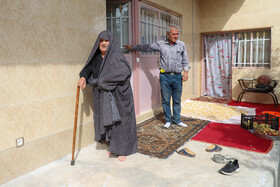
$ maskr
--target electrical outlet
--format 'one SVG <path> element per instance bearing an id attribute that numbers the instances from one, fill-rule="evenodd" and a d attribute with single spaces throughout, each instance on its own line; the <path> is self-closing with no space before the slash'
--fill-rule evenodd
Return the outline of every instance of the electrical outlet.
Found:
<path id="1" fill-rule="evenodd" d="M 18 138 L 16 140 L 16 147 L 20 147 L 24 145 L 24 138 L 22 137 Z"/>

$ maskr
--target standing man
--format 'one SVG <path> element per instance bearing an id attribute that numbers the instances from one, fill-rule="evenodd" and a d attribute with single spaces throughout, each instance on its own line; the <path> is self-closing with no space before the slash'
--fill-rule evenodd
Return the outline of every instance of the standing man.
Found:
<path id="1" fill-rule="evenodd" d="M 188 72 L 190 69 L 185 44 L 177 39 L 179 34 L 177 26 L 169 26 L 167 30 L 167 40 L 163 41 L 164 40 L 157 41 L 151 44 L 131 46 L 132 45 L 124 45 L 124 48 L 128 50 L 135 50 L 143 52 L 151 52 L 160 51 L 160 62 L 159 66 L 160 74 L 160 80 L 162 100 L 162 105 L 164 112 L 165 123 L 164 127 L 169 128 L 172 123 L 172 118 L 170 106 L 171 96 L 173 100 L 173 120 L 174 124 L 184 127 L 188 126 L 182 122 L 180 114 L 181 110 L 182 82 L 187 81 L 188 79 Z M 182 71 L 184 71 L 183 76 Z"/>

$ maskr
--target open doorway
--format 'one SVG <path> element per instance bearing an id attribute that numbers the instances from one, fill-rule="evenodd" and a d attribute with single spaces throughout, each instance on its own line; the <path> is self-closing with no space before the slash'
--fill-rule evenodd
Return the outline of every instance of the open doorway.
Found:
<path id="1" fill-rule="evenodd" d="M 232 81 L 232 33 L 223 33 L 219 34 L 207 34 L 203 35 L 204 67 L 204 82 L 203 95 L 211 97 L 226 98 L 231 98 L 232 94 L 232 87 L 231 89 Z"/>

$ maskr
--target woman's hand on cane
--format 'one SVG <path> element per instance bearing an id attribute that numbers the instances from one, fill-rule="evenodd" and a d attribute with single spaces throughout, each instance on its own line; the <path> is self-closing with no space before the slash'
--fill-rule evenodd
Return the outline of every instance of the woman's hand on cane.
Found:
<path id="1" fill-rule="evenodd" d="M 78 82 L 78 86 L 83 90 L 86 86 L 86 79 L 83 77 L 81 77 Z"/>

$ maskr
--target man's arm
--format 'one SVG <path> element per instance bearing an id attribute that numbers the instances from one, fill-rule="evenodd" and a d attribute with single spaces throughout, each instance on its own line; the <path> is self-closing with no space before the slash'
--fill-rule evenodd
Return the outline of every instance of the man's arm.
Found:
<path id="1" fill-rule="evenodd" d="M 123 47 L 127 50 L 132 51 L 132 45 L 123 45 Z"/>
<path id="2" fill-rule="evenodd" d="M 151 44 L 143 44 L 141 45 L 139 44 L 135 46 L 129 45 L 124 45 L 123 47 L 128 50 L 130 51 L 134 50 L 144 52 L 155 52 L 160 50 L 160 48 L 157 42 L 155 42 Z"/>
<path id="3" fill-rule="evenodd" d="M 190 69 L 189 63 L 188 56 L 185 45 L 184 44 L 184 48 L 182 56 L 182 66 L 184 71 L 189 71 Z"/>

